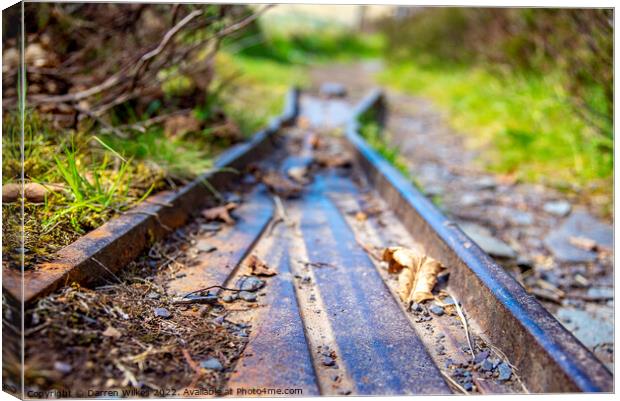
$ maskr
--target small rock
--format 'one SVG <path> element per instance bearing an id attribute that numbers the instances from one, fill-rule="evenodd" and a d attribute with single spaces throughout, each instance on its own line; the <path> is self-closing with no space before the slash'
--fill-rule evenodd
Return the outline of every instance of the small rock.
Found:
<path id="1" fill-rule="evenodd" d="M 423 309 L 421 305 L 419 303 L 413 302 L 411 305 L 410 309 L 414 312 L 418 312 L 418 313 L 423 311 Z"/>
<path id="2" fill-rule="evenodd" d="M 332 358 L 328 356 L 324 356 L 322 360 L 322 364 L 325 366 L 334 366 L 335 364 L 335 360 Z"/>
<path id="3" fill-rule="evenodd" d="M 614 298 L 614 289 L 610 287 L 592 287 L 587 290 L 587 296 L 594 300 L 606 300 Z"/>
<path id="4" fill-rule="evenodd" d="M 499 373 L 498 380 L 501 381 L 506 381 L 510 379 L 512 374 L 512 369 L 507 363 L 503 362 L 498 366 Z"/>
<path id="5" fill-rule="evenodd" d="M 543 210 L 548 213 L 556 216 L 563 217 L 567 215 L 571 210 L 571 204 L 566 201 L 554 201 L 552 202 L 548 202 L 543 205 Z"/>
<path id="6" fill-rule="evenodd" d="M 171 317 L 171 313 L 165 308 L 155 308 L 154 311 L 156 317 L 166 318 L 170 318 Z"/>
<path id="7" fill-rule="evenodd" d="M 200 366 L 205 369 L 212 370 L 220 371 L 224 369 L 220 361 L 216 358 L 211 357 L 207 359 L 200 362 Z"/>
<path id="8" fill-rule="evenodd" d="M 476 224 L 470 223 L 461 223 L 459 225 L 463 231 L 487 253 L 493 256 L 504 258 L 516 258 L 516 253 L 509 245 L 498 239 L 492 236 L 489 230 Z"/>
<path id="9" fill-rule="evenodd" d="M 49 191 L 46 187 L 40 184 L 31 182 L 24 185 L 24 195 L 25 199 L 31 202 L 36 203 L 41 203 L 45 201 L 45 198 Z"/>
<path id="10" fill-rule="evenodd" d="M 320 88 L 320 93 L 325 96 L 330 97 L 345 97 L 347 93 L 346 87 L 339 83 L 331 82 L 327 82 L 322 84 Z"/>
<path id="11" fill-rule="evenodd" d="M 466 193 L 459 199 L 459 203 L 463 206 L 473 206 L 478 204 L 482 202 L 481 196 L 476 193 Z"/>
<path id="12" fill-rule="evenodd" d="M 473 389 L 473 385 L 471 381 L 467 381 L 463 383 L 463 388 L 467 391 L 472 391 Z"/>
<path id="13" fill-rule="evenodd" d="M 480 370 L 485 371 L 491 371 L 493 368 L 493 362 L 489 359 L 491 358 L 486 358 L 481 364 L 480 366 Z"/>
<path id="14" fill-rule="evenodd" d="M 429 311 L 438 316 L 442 316 L 444 313 L 444 308 L 438 305 L 434 304 L 429 308 Z"/>
<path id="15" fill-rule="evenodd" d="M 570 239 L 573 237 L 581 237 L 589 239 L 595 242 L 598 247 L 613 249 L 613 229 L 611 225 L 603 223 L 598 220 L 585 211 L 577 210 L 570 215 L 560 227 L 551 231 L 544 240 L 544 245 L 553 255 L 556 260 L 560 262 L 571 263 L 583 263 L 596 261 L 597 253 L 592 251 L 582 249 L 571 244 Z"/>
<path id="16" fill-rule="evenodd" d="M 447 297 L 446 297 L 441 301 L 446 305 L 455 305 L 455 302 L 453 298 L 449 296 Z"/>
<path id="17" fill-rule="evenodd" d="M 241 299 L 248 302 L 256 302 L 257 298 L 257 294 L 255 292 L 241 291 L 238 295 L 240 299 Z"/>
<path id="18" fill-rule="evenodd" d="M 495 179 L 493 177 L 489 176 L 485 176 L 473 181 L 472 183 L 474 187 L 480 190 L 490 190 L 496 188 L 497 184 Z"/>
<path id="19" fill-rule="evenodd" d="M 256 291 L 261 288 L 265 285 L 265 281 L 262 280 L 254 276 L 242 276 L 237 282 L 237 288 L 243 291 Z"/>
<path id="20" fill-rule="evenodd" d="M 10 203 L 15 202 L 19 198 L 20 190 L 20 185 L 15 183 L 9 183 L 2 186 L 2 203 Z"/>
<path id="21" fill-rule="evenodd" d="M 155 300 L 160 298 L 160 294 L 154 291 L 150 291 L 146 296 L 146 298 L 151 300 Z"/>
<path id="22" fill-rule="evenodd" d="M 475 356 L 474 363 L 477 364 L 481 363 L 482 362 L 487 359 L 490 353 L 488 352 L 490 351 L 483 351 Z"/>
<path id="23" fill-rule="evenodd" d="M 238 295 L 236 293 L 234 294 L 225 295 L 222 299 L 223 302 L 230 303 L 238 299 Z"/>
<path id="24" fill-rule="evenodd" d="M 58 361 L 54 363 L 54 370 L 66 374 L 71 373 L 72 369 L 72 366 L 69 364 L 64 362 Z"/>

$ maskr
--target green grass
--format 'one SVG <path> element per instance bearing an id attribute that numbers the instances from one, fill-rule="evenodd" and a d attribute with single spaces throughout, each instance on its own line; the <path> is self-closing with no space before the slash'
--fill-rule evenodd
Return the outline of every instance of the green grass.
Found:
<path id="1" fill-rule="evenodd" d="M 544 181 L 559 187 L 582 186 L 596 181 L 605 184 L 603 191 L 611 191 L 610 183 L 613 167 L 613 141 L 601 135 L 576 113 L 561 85 L 560 77 L 493 73 L 481 68 L 451 65 L 430 65 L 423 67 L 414 63 L 393 65 L 380 74 L 380 80 L 390 86 L 408 93 L 427 97 L 448 113 L 450 125 L 457 131 L 464 133 L 473 145 L 484 150 L 483 161 L 490 170 L 502 173 L 513 173 L 523 180 L 534 181 Z"/>

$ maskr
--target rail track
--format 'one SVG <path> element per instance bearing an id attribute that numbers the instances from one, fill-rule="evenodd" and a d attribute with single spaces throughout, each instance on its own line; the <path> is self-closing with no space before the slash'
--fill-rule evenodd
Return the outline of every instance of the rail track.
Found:
<path id="1" fill-rule="evenodd" d="M 140 207 L 113 220 L 59 252 L 54 261 L 20 274 L 4 269 L 3 293 L 11 305 L 32 304 L 74 281 L 92 287 L 114 275 L 150 245 L 192 221 L 195 215 L 213 200 L 213 192 L 202 183 L 207 180 L 221 198 L 235 192 L 234 224 L 200 232 L 186 253 L 203 241 L 212 246 L 208 252 L 196 251 L 196 263 L 182 267 L 172 276 L 156 276 L 152 279 L 173 298 L 187 300 L 187 294 L 210 287 L 186 303 L 203 302 L 225 311 L 225 318 L 249 327 L 247 343 L 234 364 L 222 370 L 223 388 L 301 389 L 301 395 L 343 395 L 548 392 L 613 392 L 613 375 L 529 294 L 440 211 L 360 136 L 360 117 L 384 121 L 388 110 L 381 91 L 374 91 L 356 104 L 340 99 L 326 99 L 291 90 L 284 113 L 250 141 L 220 156 L 214 170 L 181 190 L 152 197 Z M 432 309 L 433 301 L 409 311 L 399 298 L 397 278 L 389 273 L 377 255 L 382 248 L 395 245 L 422 250 L 446 266 L 435 289 L 437 308 Z M 261 288 L 241 299 L 227 291 L 252 277 L 250 258 L 264 262 L 275 275 L 260 278 Z M 255 178 L 269 171 L 286 177 L 297 171 L 297 186 Z M 237 303 L 259 307 L 234 308 Z M 299 192 L 288 198 L 286 191 Z"/>

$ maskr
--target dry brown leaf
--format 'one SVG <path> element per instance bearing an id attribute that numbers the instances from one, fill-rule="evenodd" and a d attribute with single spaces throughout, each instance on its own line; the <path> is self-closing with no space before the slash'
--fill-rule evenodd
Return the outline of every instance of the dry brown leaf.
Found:
<path id="1" fill-rule="evenodd" d="M 399 273 L 399 294 L 402 300 L 409 304 L 413 302 L 419 303 L 429 299 L 433 299 L 432 290 L 436 283 L 438 274 L 442 268 L 441 264 L 434 259 L 428 256 L 410 249 L 401 247 L 389 247 L 384 250 L 383 256 L 383 260 L 388 262 L 388 271 L 391 273 Z"/>
<path id="2" fill-rule="evenodd" d="M 122 335 L 120 331 L 113 327 L 112 326 L 108 326 L 106 330 L 102 333 L 103 336 L 116 338 L 120 338 Z"/>
<path id="3" fill-rule="evenodd" d="M 247 265 L 249 266 L 252 271 L 252 274 L 258 276 L 273 276 L 278 273 L 273 270 L 263 261 L 254 255 L 250 255 L 247 261 Z"/>
<path id="4" fill-rule="evenodd" d="M 303 188 L 303 187 L 277 172 L 271 171 L 262 176 L 262 181 L 267 187 L 278 195 L 282 197 L 287 198 L 295 197 L 299 195 Z"/>
<path id="5" fill-rule="evenodd" d="M 219 220 L 231 225 L 235 224 L 235 220 L 231 217 L 229 212 L 233 210 L 238 206 L 236 203 L 231 202 L 223 206 L 219 206 L 203 210 L 201 213 L 203 217 L 209 221 L 215 220 Z"/>

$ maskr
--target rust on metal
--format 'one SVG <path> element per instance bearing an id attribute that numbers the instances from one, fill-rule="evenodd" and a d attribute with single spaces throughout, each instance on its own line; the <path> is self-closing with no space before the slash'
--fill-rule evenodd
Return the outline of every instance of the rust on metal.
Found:
<path id="1" fill-rule="evenodd" d="M 183 295 L 198 289 L 216 285 L 223 286 L 234 271 L 251 250 L 272 217 L 274 209 L 273 203 L 263 186 L 259 186 L 248 195 L 247 201 L 242 203 L 234 212 L 237 219 L 236 224 L 232 226 L 225 226 L 214 236 L 208 238 L 209 245 L 215 249 L 211 252 L 203 253 L 198 256 L 197 264 L 190 266 L 186 266 L 177 272 L 178 277 L 167 283 L 167 288 L 172 294 Z M 216 289 L 211 293 L 218 293 Z"/>
<path id="2" fill-rule="evenodd" d="M 293 394 L 299 396 L 314 396 L 320 394 L 318 385 L 306 339 L 303 325 L 294 290 L 286 247 L 286 242 L 278 239 L 270 248 L 265 262 L 270 266 L 277 266 L 278 274 L 269 280 L 267 296 L 264 302 L 267 306 L 261 310 L 254 320 L 254 328 L 251 333 L 243 356 L 239 361 L 227 384 L 228 388 L 232 389 L 235 395 L 240 396 L 236 389 L 245 389 L 259 386 L 271 389 L 287 389 L 293 387 L 301 390 L 301 394 Z"/>
<path id="3" fill-rule="evenodd" d="M 477 316 L 481 327 L 495 344 L 505 351 L 509 358 L 519 371 L 530 390 L 540 392 L 608 392 L 613 391 L 613 376 L 602 363 L 574 337 L 530 295 L 500 266 L 487 255 L 452 222 L 448 219 L 402 175 L 367 144 L 358 133 L 360 117 L 374 109 L 385 110 L 385 100 L 381 91 L 374 91 L 359 104 L 353 118 L 347 127 L 346 135 L 357 162 L 369 180 L 410 231 L 418 235 L 426 251 L 447 266 L 451 266 L 450 281 L 457 284 L 452 289 L 472 315 Z"/>
<path id="4" fill-rule="evenodd" d="M 212 186 L 221 190 L 237 181 L 239 176 L 230 169 L 240 170 L 251 162 L 270 153 L 273 145 L 273 137 L 281 128 L 293 124 L 298 114 L 299 90 L 293 89 L 288 96 L 284 112 L 281 116 L 274 119 L 266 129 L 256 134 L 250 141 L 231 148 L 217 159 L 213 171 L 208 172 L 177 191 L 159 193 L 127 212 L 109 221 L 56 253 L 51 263 L 44 263 L 22 273 L 3 266 L 3 292 L 14 303 L 28 303 L 55 290 L 63 285 L 76 282 L 88 285 L 105 280 L 113 281 L 115 271 L 137 257 L 142 250 L 155 241 L 162 238 L 171 230 L 184 225 L 193 214 L 213 196 L 203 182 L 208 181 Z"/>

